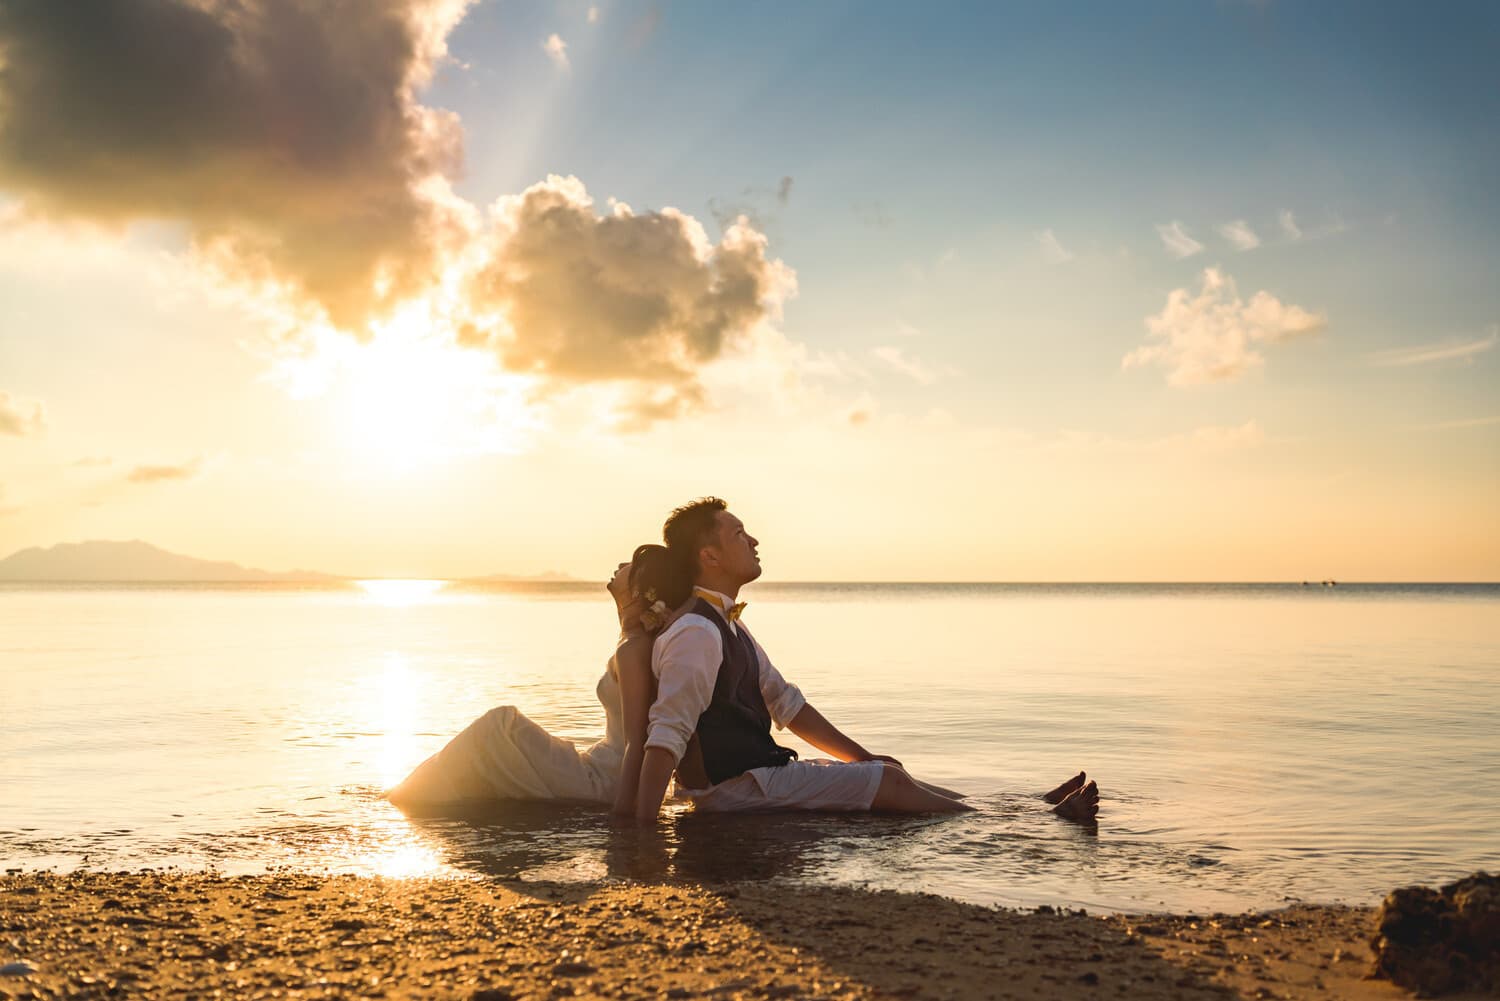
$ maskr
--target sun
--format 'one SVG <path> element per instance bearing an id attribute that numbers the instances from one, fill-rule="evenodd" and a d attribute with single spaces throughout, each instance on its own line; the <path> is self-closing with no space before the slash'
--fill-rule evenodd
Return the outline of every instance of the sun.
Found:
<path id="1" fill-rule="evenodd" d="M 412 310 L 376 327 L 371 338 L 361 343 L 346 337 L 324 347 L 333 354 L 326 398 L 336 443 L 357 465 L 372 471 L 406 474 L 469 455 L 514 453 L 523 450 L 539 423 L 526 402 L 529 380 L 497 371 L 490 355 L 458 346 L 430 329 L 424 311 Z"/>

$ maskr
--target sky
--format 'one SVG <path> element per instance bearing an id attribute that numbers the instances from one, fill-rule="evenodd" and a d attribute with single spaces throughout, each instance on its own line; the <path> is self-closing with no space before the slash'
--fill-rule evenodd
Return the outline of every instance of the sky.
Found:
<path id="1" fill-rule="evenodd" d="M 92 539 L 142 539 L 177 552 L 264 568 L 417 578 L 555 571 L 601 580 L 681 502 L 722 495 L 758 538 L 768 580 L 1500 580 L 1500 8 L 1488 3 L 1196 3 L 722 5 L 717 3 L 212 0 L 7 1 L 0 4 L 0 551 Z"/>

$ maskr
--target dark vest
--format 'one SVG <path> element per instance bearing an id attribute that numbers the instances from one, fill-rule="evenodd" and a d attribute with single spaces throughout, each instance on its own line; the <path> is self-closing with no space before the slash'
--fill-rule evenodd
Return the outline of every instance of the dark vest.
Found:
<path id="1" fill-rule="evenodd" d="M 713 623 L 720 631 L 724 653 L 709 706 L 699 717 L 695 734 L 709 780 L 715 784 L 729 780 L 754 768 L 783 765 L 796 756 L 795 751 L 778 746 L 771 738 L 772 719 L 760 689 L 760 668 L 753 641 L 744 629 L 735 633 L 713 605 L 699 597 L 689 610 Z"/>

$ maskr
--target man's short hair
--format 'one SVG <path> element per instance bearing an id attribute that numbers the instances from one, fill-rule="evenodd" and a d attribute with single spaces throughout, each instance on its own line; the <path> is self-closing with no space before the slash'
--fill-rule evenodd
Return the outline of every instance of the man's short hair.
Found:
<path id="1" fill-rule="evenodd" d="M 704 497 L 677 508 L 668 516 L 663 529 L 663 536 L 668 549 L 681 561 L 685 569 L 696 575 L 699 569 L 698 554 L 702 547 L 715 541 L 718 513 L 727 509 L 727 502 L 716 497 Z"/>

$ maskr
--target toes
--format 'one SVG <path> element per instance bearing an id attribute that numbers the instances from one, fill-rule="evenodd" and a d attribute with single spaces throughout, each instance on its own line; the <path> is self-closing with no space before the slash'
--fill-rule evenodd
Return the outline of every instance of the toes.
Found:
<path id="1" fill-rule="evenodd" d="M 1077 775 L 1064 782 L 1053 790 L 1043 795 L 1044 800 L 1052 805 L 1060 802 L 1080 788 L 1084 783 L 1086 776 L 1085 772 L 1081 771 Z"/>

